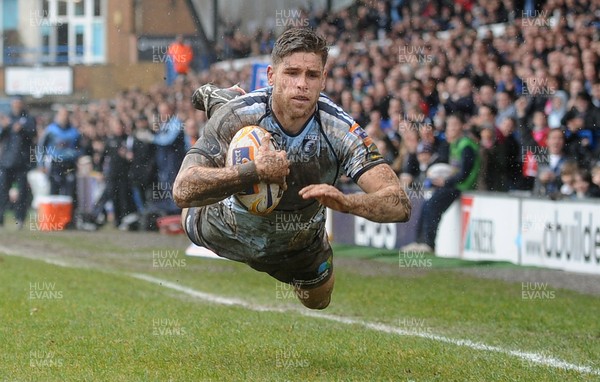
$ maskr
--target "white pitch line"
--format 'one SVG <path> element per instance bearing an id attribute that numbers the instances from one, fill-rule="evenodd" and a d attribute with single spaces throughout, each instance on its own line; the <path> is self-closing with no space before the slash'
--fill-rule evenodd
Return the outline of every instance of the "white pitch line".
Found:
<path id="1" fill-rule="evenodd" d="M 559 369 L 572 370 L 582 373 L 600 376 L 600 370 L 592 367 L 573 364 L 557 358 L 547 356 L 537 353 L 507 349 L 469 340 L 451 338 L 439 335 L 422 332 L 405 330 L 394 326 L 346 317 L 327 314 L 303 308 L 299 309 L 289 308 L 279 308 L 249 303 L 241 299 L 226 297 L 199 291 L 179 284 L 147 275 L 134 273 L 130 275 L 138 279 L 146 281 L 174 290 L 178 291 L 190 296 L 213 303 L 230 306 L 236 306 L 255 311 L 266 312 L 294 312 L 304 316 L 318 318 L 346 324 L 355 324 L 376 331 L 403 336 L 413 336 L 477 350 L 500 353 L 516 357 L 535 364 Z"/>
<path id="2" fill-rule="evenodd" d="M 572 364 L 557 358 L 545 356 L 538 353 L 526 352 L 519 350 L 512 350 L 473 341 L 469 340 L 455 339 L 439 335 L 415 331 L 409 331 L 389 325 L 365 321 L 346 317 L 327 314 L 302 308 L 296 309 L 287 307 L 279 308 L 254 304 L 240 299 L 225 297 L 199 291 L 174 283 L 147 275 L 146 274 L 129 274 L 138 279 L 150 282 L 213 303 L 230 306 L 238 306 L 255 311 L 280 312 L 295 312 L 303 316 L 319 318 L 346 324 L 356 324 L 377 331 L 404 336 L 413 336 L 451 344 L 478 350 L 507 354 L 533 363 L 554 368 L 576 371 L 582 373 L 600 376 L 600 370 L 592 367 Z M 76 268 L 82 267 L 55 259 L 42 258 L 15 253 L 0 245 L 0 251 L 7 255 L 30 258 L 36 260 L 41 260 L 47 263 L 63 267 Z"/>

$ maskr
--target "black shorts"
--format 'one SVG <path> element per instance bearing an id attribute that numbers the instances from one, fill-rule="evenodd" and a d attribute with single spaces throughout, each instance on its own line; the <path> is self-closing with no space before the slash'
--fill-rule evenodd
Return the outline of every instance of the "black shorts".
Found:
<path id="1" fill-rule="evenodd" d="M 315 288 L 327 282 L 333 273 L 332 250 L 326 237 L 323 233 L 321 240 L 316 242 L 318 247 L 312 246 L 301 252 L 285 258 L 285 261 L 275 262 L 251 257 L 252 248 L 248 248 L 248 256 L 241 258 L 237 256 L 229 256 L 226 251 L 218 250 L 201 236 L 203 216 L 206 207 L 195 207 L 188 210 L 185 220 L 184 228 L 188 237 L 194 244 L 210 249 L 221 257 L 245 263 L 254 269 L 268 274 L 279 281 L 293 285 L 300 288 L 307 289 Z"/>

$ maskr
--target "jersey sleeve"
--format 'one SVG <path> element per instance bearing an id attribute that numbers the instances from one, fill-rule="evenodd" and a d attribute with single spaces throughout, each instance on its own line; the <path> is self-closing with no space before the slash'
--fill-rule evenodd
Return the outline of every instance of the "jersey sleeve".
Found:
<path id="1" fill-rule="evenodd" d="M 346 175 L 351 178 L 356 182 L 365 171 L 375 166 L 386 162 L 375 144 L 358 123 L 352 121 L 352 125 L 345 135 L 342 141 L 342 158 L 340 158 L 343 169 Z"/>
<path id="2" fill-rule="evenodd" d="M 201 130 L 198 139 L 192 148 L 187 152 L 186 156 L 199 156 L 200 163 L 212 167 L 226 167 L 226 158 L 229 145 L 235 133 L 245 125 L 238 115 L 227 105 L 224 105 L 215 112 Z"/>

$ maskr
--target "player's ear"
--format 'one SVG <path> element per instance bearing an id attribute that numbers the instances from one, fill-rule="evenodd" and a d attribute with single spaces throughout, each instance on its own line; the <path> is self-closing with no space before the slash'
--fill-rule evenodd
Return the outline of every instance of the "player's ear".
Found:
<path id="1" fill-rule="evenodd" d="M 323 71 L 321 87 L 321 91 L 324 91 L 326 86 L 327 75 L 327 71 L 325 70 Z"/>
<path id="2" fill-rule="evenodd" d="M 268 65 L 267 70 L 267 77 L 269 87 L 274 85 L 274 79 L 273 77 L 274 73 L 274 69 L 272 65 Z"/>

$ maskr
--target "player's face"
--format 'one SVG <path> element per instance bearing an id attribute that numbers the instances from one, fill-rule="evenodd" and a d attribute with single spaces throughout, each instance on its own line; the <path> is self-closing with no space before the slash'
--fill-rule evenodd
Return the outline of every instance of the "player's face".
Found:
<path id="1" fill-rule="evenodd" d="M 314 112 L 319 95 L 324 88 L 326 78 L 323 65 L 320 56 L 314 53 L 296 52 L 283 58 L 283 60 L 273 67 L 269 66 L 267 70 L 269 85 L 273 85 L 273 95 L 274 109 L 281 113 L 285 114 L 286 119 L 292 120 L 301 119 L 306 119 Z"/>

